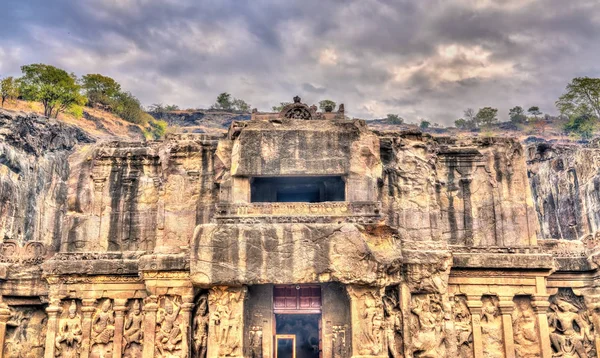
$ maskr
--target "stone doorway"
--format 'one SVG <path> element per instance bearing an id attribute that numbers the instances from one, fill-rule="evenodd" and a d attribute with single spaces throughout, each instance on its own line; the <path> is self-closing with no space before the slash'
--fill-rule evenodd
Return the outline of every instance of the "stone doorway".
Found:
<path id="1" fill-rule="evenodd" d="M 321 357 L 322 348 L 321 339 L 321 314 L 275 314 L 275 338 L 277 358 L 317 358 Z"/>

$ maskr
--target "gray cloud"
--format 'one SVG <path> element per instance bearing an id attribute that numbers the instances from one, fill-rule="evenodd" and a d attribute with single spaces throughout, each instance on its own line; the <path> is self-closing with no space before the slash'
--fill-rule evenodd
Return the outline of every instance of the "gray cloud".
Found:
<path id="1" fill-rule="evenodd" d="M 19 65 L 37 62 L 54 64 L 77 74 L 102 73 L 113 77 L 145 103 L 175 103 L 183 107 L 204 107 L 210 105 L 218 93 L 227 91 L 263 110 L 298 94 L 310 104 L 326 98 L 345 103 L 349 115 L 366 118 L 382 117 L 387 113 L 398 113 L 410 121 L 426 118 L 449 125 L 468 107 L 496 106 L 505 118 L 509 107 L 538 105 L 546 112 L 555 113 L 553 104 L 571 78 L 578 76 L 600 76 L 599 54 L 600 6 L 596 0 L 456 0 L 452 1 L 368 0 L 239 1 L 233 0 L 127 0 L 113 1 L 91 0 L 6 0 L 0 20 L 3 25 L 0 35 L 0 75 L 19 75 Z"/>

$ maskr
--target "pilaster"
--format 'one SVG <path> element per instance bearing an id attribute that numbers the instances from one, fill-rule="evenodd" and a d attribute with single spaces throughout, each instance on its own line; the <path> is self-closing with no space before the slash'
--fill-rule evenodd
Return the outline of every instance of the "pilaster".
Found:
<path id="1" fill-rule="evenodd" d="M 182 323 L 183 330 L 182 343 L 182 350 L 187 353 L 187 352 L 191 352 L 191 348 L 189 340 L 191 336 L 192 332 L 192 327 L 191 316 L 194 305 L 194 296 L 190 295 L 187 295 L 182 297 L 183 302 L 181 307 Z"/>
<path id="2" fill-rule="evenodd" d="M 95 305 L 96 299 L 91 298 L 87 298 L 82 300 L 82 309 L 81 307 L 82 315 L 82 340 L 80 358 L 88 358 L 90 353 L 90 339 L 91 331 L 92 317 L 96 309 Z"/>
<path id="3" fill-rule="evenodd" d="M 502 318 L 502 325 L 504 336 L 505 358 L 515 358 L 515 351 L 514 336 L 512 318 L 512 313 L 514 309 L 514 304 L 512 296 L 500 296 L 499 299 L 498 305 Z"/>
<path id="4" fill-rule="evenodd" d="M 49 306 L 45 309 L 48 316 L 47 325 L 46 337 L 44 358 L 55 358 L 55 345 L 57 329 L 58 321 L 58 315 L 61 313 L 62 309 L 60 305 L 60 300 L 57 298 L 50 298 Z"/>
<path id="5" fill-rule="evenodd" d="M 483 304 L 480 296 L 469 295 L 466 302 L 471 314 L 472 328 L 473 338 L 474 358 L 483 358 L 483 344 L 482 340 L 481 317 Z"/>
<path id="6" fill-rule="evenodd" d="M 115 299 L 114 302 L 115 322 L 115 326 L 113 346 L 113 358 L 119 358 L 122 356 L 123 338 L 124 316 L 127 309 L 127 299 Z"/>
<path id="7" fill-rule="evenodd" d="M 11 313 L 8 307 L 5 303 L 0 303 L 0 358 L 4 357 L 4 347 L 6 331 L 6 326 L 9 319 L 11 315 Z"/>
<path id="8" fill-rule="evenodd" d="M 549 299 L 549 295 L 534 295 L 532 298 L 532 306 L 535 313 L 537 317 L 538 328 L 538 332 L 540 340 L 542 358 L 552 358 L 552 350 L 550 340 L 550 334 L 548 321 L 547 314 L 550 304 Z"/>
<path id="9" fill-rule="evenodd" d="M 153 295 L 146 298 L 143 308 L 144 314 L 144 324 L 143 329 L 144 333 L 143 348 L 143 357 L 154 357 L 155 345 L 156 321 L 156 317 L 158 309 L 158 297 Z"/>

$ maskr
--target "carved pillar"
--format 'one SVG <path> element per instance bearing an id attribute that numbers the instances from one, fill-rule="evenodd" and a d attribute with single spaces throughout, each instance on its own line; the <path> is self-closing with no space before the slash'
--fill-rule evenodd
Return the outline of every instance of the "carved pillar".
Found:
<path id="1" fill-rule="evenodd" d="M 512 300 L 512 296 L 500 296 L 498 305 L 502 318 L 502 325 L 504 334 L 503 339 L 505 351 L 505 358 L 515 358 L 515 351 L 514 338 L 512 318 L 512 313 L 514 309 L 514 303 Z"/>
<path id="2" fill-rule="evenodd" d="M 537 316 L 538 332 L 540 339 L 542 358 L 552 358 L 552 350 L 550 340 L 550 334 L 548 321 L 547 314 L 550 304 L 548 295 L 534 295 L 532 301 L 533 309 Z"/>
<path id="3" fill-rule="evenodd" d="M 183 302 L 181 307 L 182 323 L 183 336 L 182 337 L 182 349 L 185 356 L 189 356 L 191 351 L 189 341 L 190 336 L 191 338 L 192 330 L 191 313 L 194 306 L 194 296 L 190 295 L 188 296 L 183 296 L 182 298 Z"/>
<path id="4" fill-rule="evenodd" d="M 222 357 L 243 357 L 243 352 L 244 309 L 244 299 L 247 291 L 247 287 L 239 287 L 217 286 L 211 288 L 209 292 L 209 330 L 207 358 Z"/>
<path id="5" fill-rule="evenodd" d="M 154 357 L 155 345 L 156 321 L 156 314 L 158 310 L 158 297 L 153 295 L 146 298 L 143 308 L 144 313 L 144 317 L 143 336 L 144 337 L 143 344 L 143 357 Z"/>
<path id="6" fill-rule="evenodd" d="M 113 345 L 113 358 L 120 358 L 122 355 L 123 335 L 124 319 L 124 315 L 127 309 L 126 304 L 128 299 L 115 299 L 113 309 L 115 313 L 115 327 Z"/>
<path id="7" fill-rule="evenodd" d="M 349 294 L 351 310 L 352 357 L 365 356 L 388 356 L 383 350 L 382 339 L 383 306 L 382 305 L 382 289 L 377 287 L 356 286 L 350 285 L 346 287 Z"/>
<path id="8" fill-rule="evenodd" d="M 47 326 L 45 348 L 44 358 L 54 358 L 55 354 L 55 345 L 57 329 L 58 321 L 58 316 L 62 310 L 60 306 L 60 300 L 55 298 L 51 298 L 50 303 L 46 310 L 48 317 L 47 322 Z"/>
<path id="9" fill-rule="evenodd" d="M 6 331 L 6 325 L 11 315 L 11 313 L 8 307 L 5 303 L 0 303 L 0 358 L 4 357 L 4 347 Z"/>
<path id="10" fill-rule="evenodd" d="M 469 295 L 466 302 L 471 314 L 472 328 L 473 340 L 474 358 L 483 358 L 483 344 L 482 340 L 481 319 L 482 310 L 483 304 L 480 296 L 473 296 Z"/>
<path id="11" fill-rule="evenodd" d="M 80 358 L 88 358 L 90 351 L 90 338 L 91 332 L 92 316 L 96 310 L 95 304 L 97 300 L 93 299 L 83 299 L 81 311 L 82 311 L 82 340 Z"/>

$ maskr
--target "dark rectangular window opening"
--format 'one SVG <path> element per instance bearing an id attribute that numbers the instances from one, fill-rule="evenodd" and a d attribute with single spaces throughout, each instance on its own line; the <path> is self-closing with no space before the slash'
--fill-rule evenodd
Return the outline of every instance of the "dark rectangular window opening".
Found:
<path id="1" fill-rule="evenodd" d="M 341 176 L 315 176 L 313 177 L 256 177 L 252 179 L 251 188 L 251 202 L 304 202 L 313 203 L 331 201 L 345 201 L 345 183 Z"/>

